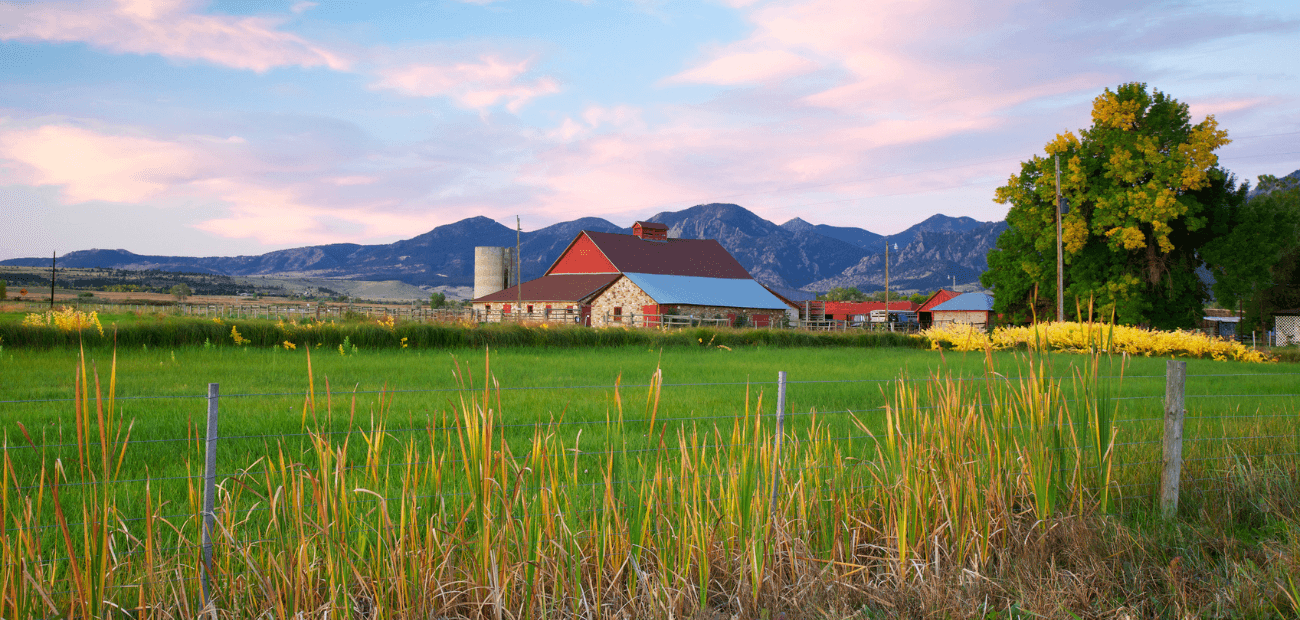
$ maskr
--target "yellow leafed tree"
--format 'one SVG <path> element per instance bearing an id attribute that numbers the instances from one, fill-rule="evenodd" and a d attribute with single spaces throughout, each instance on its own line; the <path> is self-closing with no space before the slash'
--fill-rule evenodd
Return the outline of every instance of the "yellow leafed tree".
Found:
<path id="1" fill-rule="evenodd" d="M 1149 324 L 1165 328 L 1191 327 L 1199 317 L 1209 292 L 1193 273 L 1201 265 L 1196 251 L 1212 239 L 1214 218 L 1228 202 L 1245 200 L 1231 176 L 1218 168 L 1216 150 L 1230 141 L 1212 115 L 1193 125 L 1187 105 L 1144 84 L 1130 83 L 1102 93 L 1094 101 L 1091 128 L 1057 135 L 1045 145 L 1045 155 L 1032 157 L 996 194 L 995 201 L 1012 206 L 1007 216 L 1011 229 L 990 254 L 984 285 L 994 288 L 999 312 L 1026 315 L 1035 289 L 1040 303 L 1035 311 L 1054 313 L 1056 274 L 1056 162 L 1059 155 L 1061 191 L 1070 208 L 1061 220 L 1065 258 L 1066 313 L 1073 317 L 1076 300 L 1096 300 L 1108 317 L 1113 309 L 1121 322 Z"/>

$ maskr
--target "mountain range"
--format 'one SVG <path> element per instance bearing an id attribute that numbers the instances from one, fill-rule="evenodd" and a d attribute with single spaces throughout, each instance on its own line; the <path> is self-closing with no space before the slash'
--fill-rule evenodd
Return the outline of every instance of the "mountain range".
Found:
<path id="1" fill-rule="evenodd" d="M 821 291 L 838 286 L 854 286 L 867 292 L 885 287 L 884 251 L 889 244 L 890 287 L 897 290 L 931 290 L 945 286 L 977 286 L 979 275 L 987 268 L 986 255 L 1006 226 L 1005 222 L 980 222 L 968 217 L 933 216 L 896 235 L 880 235 L 860 228 L 815 225 L 798 218 L 777 225 L 737 205 L 713 203 L 674 212 L 661 212 L 647 219 L 668 226 L 670 237 L 717 239 L 760 282 L 791 293 Z M 427 288 L 472 286 L 474 246 L 515 246 L 516 231 L 480 215 L 442 226 L 409 239 L 381 245 L 333 244 L 287 249 L 254 256 L 214 257 L 148 256 L 121 250 L 94 249 L 71 252 L 59 258 L 59 266 L 70 267 L 176 271 L 243 276 L 266 275 L 365 280 L 396 280 Z M 539 277 L 581 230 L 630 234 L 631 230 L 601 218 L 585 217 L 520 234 L 523 279 Z M 22 258 L 0 261 L 3 265 L 48 266 L 48 258 Z"/>

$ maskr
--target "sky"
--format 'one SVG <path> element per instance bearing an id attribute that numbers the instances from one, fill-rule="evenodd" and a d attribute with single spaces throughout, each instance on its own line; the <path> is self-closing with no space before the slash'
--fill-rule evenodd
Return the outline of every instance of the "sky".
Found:
<path id="1" fill-rule="evenodd" d="M 778 224 L 794 218 L 892 235 L 937 213 L 989 221 L 1006 216 L 993 191 L 1058 133 L 1089 126 L 1092 100 L 1109 87 L 1141 81 L 1188 104 L 1195 123 L 1212 114 L 1234 142 L 1220 149 L 1220 164 L 1244 181 L 1300 168 L 1300 2 L 1217 2 L 941 0 L 432 0 L 420 2 L 261 0 L 0 1 L 0 259 L 102 248 L 160 255 L 242 255 L 322 243 L 390 243 L 478 214 L 527 230 L 592 215 L 625 226 L 654 214 L 714 202 L 736 203 Z"/>

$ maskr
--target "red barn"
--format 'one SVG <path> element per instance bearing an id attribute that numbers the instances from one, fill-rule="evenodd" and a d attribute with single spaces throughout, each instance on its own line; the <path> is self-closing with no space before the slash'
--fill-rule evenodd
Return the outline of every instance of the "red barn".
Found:
<path id="1" fill-rule="evenodd" d="M 733 321 L 743 316 L 751 326 L 777 326 L 790 306 L 758 283 L 717 240 L 668 239 L 666 227 L 658 223 L 636 222 L 633 235 L 582 231 L 565 249 L 542 277 L 471 300 L 474 308 L 489 317 L 503 313 L 543 320 L 565 320 L 591 325 L 629 324 L 635 314 L 642 317 L 636 325 L 656 325 L 658 315 L 675 314 L 706 318 L 723 317 Z"/>
<path id="2" fill-rule="evenodd" d="M 933 308 L 959 295 L 957 291 L 951 291 L 940 289 L 934 293 L 921 304 L 917 310 L 919 323 L 923 329 L 933 324 Z"/>

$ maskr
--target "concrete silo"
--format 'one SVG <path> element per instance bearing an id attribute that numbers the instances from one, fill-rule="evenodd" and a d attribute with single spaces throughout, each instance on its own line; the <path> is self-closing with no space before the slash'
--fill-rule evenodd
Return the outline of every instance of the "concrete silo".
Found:
<path id="1" fill-rule="evenodd" d="M 503 247 L 480 246 L 475 248 L 474 279 L 474 285 L 473 298 L 479 298 L 504 289 L 510 286 L 513 278 L 514 254 L 513 248 Z"/>

